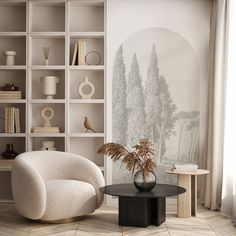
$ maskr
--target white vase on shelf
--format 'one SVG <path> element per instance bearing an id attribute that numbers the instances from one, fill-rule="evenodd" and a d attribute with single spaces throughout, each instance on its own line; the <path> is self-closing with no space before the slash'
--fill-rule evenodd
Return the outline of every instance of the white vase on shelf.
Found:
<path id="1" fill-rule="evenodd" d="M 55 76 L 43 76 L 40 78 L 42 86 L 42 91 L 46 98 L 47 99 L 53 99 L 53 96 L 57 95 L 56 94 L 56 84 L 59 83 L 59 78 Z"/>
<path id="2" fill-rule="evenodd" d="M 6 65 L 9 66 L 15 65 L 15 61 L 16 51 L 5 51 L 4 54 L 6 58 Z"/>

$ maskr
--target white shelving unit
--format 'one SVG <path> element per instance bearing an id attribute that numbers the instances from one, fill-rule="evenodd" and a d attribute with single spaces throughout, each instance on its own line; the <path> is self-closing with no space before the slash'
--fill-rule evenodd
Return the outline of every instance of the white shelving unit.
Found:
<path id="1" fill-rule="evenodd" d="M 7 143 L 13 143 L 15 150 L 19 153 L 34 150 L 39 150 L 43 141 L 51 140 L 55 141 L 57 150 L 75 153 L 86 157 L 99 166 L 106 177 L 106 164 L 103 156 L 97 155 L 97 150 L 106 140 L 106 50 L 106 35 L 104 23 L 106 2 L 101 0 L 2 0 L 0 5 L 0 86 L 9 83 L 14 83 L 23 93 L 23 99 L 0 99 L 0 117 L 4 116 L 4 107 L 13 105 L 20 108 L 21 126 L 22 133 L 4 133 L 4 121 L 0 119 L 0 154 L 4 151 Z M 87 52 L 94 50 L 99 52 L 101 59 L 101 65 L 80 65 L 72 66 L 71 64 L 75 42 L 80 39 L 85 40 L 87 45 Z M 43 125 L 43 121 L 40 115 L 41 109 L 46 106 L 53 107 L 55 114 L 52 124 L 60 128 L 60 133 L 32 133 L 34 127 Z M 45 99 L 41 89 L 40 76 L 53 75 L 59 77 L 60 81 L 57 87 L 57 93 L 54 99 Z M 77 88 L 87 75 L 95 87 L 95 93 L 92 99 L 81 99 L 78 94 Z M 15 50 L 17 53 L 14 66 L 5 66 L 4 50 Z M 83 126 L 84 116 L 87 116 L 96 133 L 86 133 Z M 49 66 L 44 65 L 43 47 L 50 47 L 49 60 Z M 0 171 L 11 171 L 11 161 L 8 166 L 5 161 L 0 161 Z"/>

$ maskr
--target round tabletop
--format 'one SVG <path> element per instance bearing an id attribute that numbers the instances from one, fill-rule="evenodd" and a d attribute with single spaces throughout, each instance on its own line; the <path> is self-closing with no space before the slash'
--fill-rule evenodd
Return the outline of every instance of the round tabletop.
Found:
<path id="1" fill-rule="evenodd" d="M 155 198 L 173 196 L 186 192 L 186 189 L 183 188 L 178 186 L 163 184 L 158 184 L 149 192 L 143 192 L 139 191 L 135 188 L 134 184 L 116 184 L 112 185 L 108 185 L 101 188 L 100 187 L 100 191 L 109 195 L 117 196 L 130 197 Z"/>
<path id="2" fill-rule="evenodd" d="M 199 175 L 208 174 L 209 172 L 209 170 L 202 169 L 190 170 L 177 170 L 175 169 L 171 171 L 166 171 L 166 173 L 180 175 Z"/>

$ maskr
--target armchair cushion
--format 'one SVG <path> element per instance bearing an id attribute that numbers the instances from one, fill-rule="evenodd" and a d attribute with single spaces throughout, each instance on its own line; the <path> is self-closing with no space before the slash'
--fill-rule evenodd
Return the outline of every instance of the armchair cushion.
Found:
<path id="1" fill-rule="evenodd" d="M 45 182 L 46 190 L 46 197 L 47 201 L 46 206 L 46 210 L 41 220 L 55 220 L 67 218 L 71 217 L 72 215 L 76 216 L 80 216 L 88 214 L 93 212 L 95 208 L 96 204 L 96 195 L 94 187 L 90 184 L 86 182 L 74 180 L 67 180 L 59 179 L 57 180 L 49 180 Z"/>

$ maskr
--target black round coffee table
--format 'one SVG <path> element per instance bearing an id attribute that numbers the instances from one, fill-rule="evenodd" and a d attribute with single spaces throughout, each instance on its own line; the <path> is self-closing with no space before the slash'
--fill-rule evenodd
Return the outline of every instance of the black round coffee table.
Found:
<path id="1" fill-rule="evenodd" d="M 149 192 L 141 192 L 137 190 L 133 184 L 116 184 L 114 185 L 108 185 L 101 188 L 100 187 L 100 191 L 109 195 L 118 196 L 119 198 L 119 225 L 125 226 L 142 227 L 146 227 L 152 224 L 159 226 L 166 220 L 166 197 L 173 196 L 183 193 L 186 191 L 184 188 L 176 186 L 163 184 L 157 184 L 153 190 Z"/>

